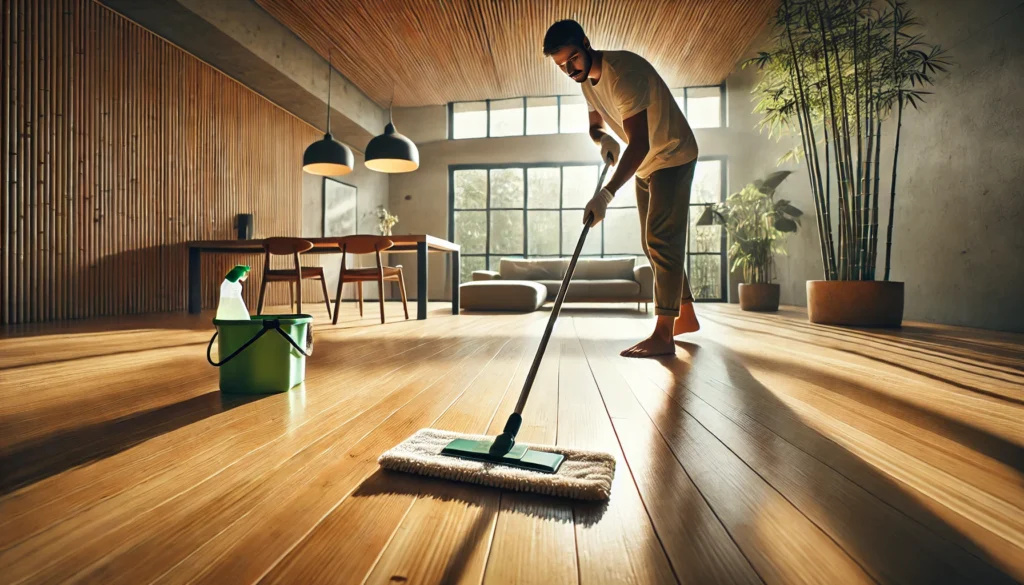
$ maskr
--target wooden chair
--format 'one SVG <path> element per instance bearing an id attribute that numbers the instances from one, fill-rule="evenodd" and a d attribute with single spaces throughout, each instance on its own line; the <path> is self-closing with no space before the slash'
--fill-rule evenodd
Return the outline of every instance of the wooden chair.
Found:
<path id="1" fill-rule="evenodd" d="M 262 243 L 265 253 L 265 258 L 263 276 L 258 303 L 257 314 L 262 314 L 262 310 L 267 286 L 271 282 L 288 282 L 292 305 L 296 304 L 297 298 L 297 312 L 302 314 L 302 279 L 320 279 L 329 317 L 331 311 L 329 294 L 322 267 L 304 267 L 300 265 L 299 255 L 314 247 L 310 241 L 299 238 L 276 237 L 265 239 Z M 294 269 L 271 269 L 271 259 L 273 255 L 281 256 L 290 255 L 294 258 Z"/>
<path id="2" fill-rule="evenodd" d="M 336 242 L 342 251 L 342 259 L 335 302 L 335 310 L 332 323 L 337 324 L 341 306 L 342 291 L 344 283 L 356 283 L 360 315 L 363 316 L 362 282 L 376 281 L 378 285 L 378 293 L 380 308 L 381 323 L 385 323 L 383 282 L 388 281 L 398 282 L 401 294 L 405 319 L 409 319 L 407 299 L 401 265 L 391 267 L 382 265 L 381 252 L 393 247 L 394 243 L 385 237 L 368 235 L 356 235 L 337 238 Z M 374 253 L 376 257 L 376 267 L 366 268 L 346 268 L 346 254 L 360 255 Z"/>

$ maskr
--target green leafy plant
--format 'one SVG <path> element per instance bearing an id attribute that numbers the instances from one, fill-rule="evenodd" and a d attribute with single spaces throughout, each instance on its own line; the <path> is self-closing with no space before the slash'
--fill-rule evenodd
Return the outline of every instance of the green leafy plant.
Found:
<path id="1" fill-rule="evenodd" d="M 792 171 L 779 171 L 764 179 L 747 185 L 740 191 L 731 195 L 723 202 L 707 206 L 697 221 L 696 226 L 723 225 L 727 232 L 730 242 L 729 255 L 733 270 L 742 269 L 745 283 L 771 283 L 774 276 L 774 254 L 785 254 L 783 242 L 788 235 L 797 231 L 802 212 L 786 200 L 774 198 L 777 188 Z"/>
<path id="2" fill-rule="evenodd" d="M 900 139 L 905 106 L 920 107 L 929 93 L 921 88 L 932 84 L 935 76 L 947 72 L 950 63 L 940 46 L 927 44 L 916 30 L 920 25 L 903 0 L 889 0 L 880 10 L 872 0 L 783 0 L 775 16 L 770 48 L 743 65 L 757 65 L 763 77 L 753 91 L 758 101 L 754 111 L 764 114 L 759 127 L 775 137 L 798 133 L 802 142 L 781 160 L 807 160 L 812 195 L 814 199 L 824 275 L 827 280 L 874 280 L 876 269 L 880 182 L 879 163 L 883 121 L 896 116 L 884 279 L 889 280 Z"/>

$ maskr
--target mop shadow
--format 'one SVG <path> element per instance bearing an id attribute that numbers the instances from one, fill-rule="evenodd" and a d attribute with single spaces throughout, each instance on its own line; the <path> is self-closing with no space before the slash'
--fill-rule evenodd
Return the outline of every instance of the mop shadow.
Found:
<path id="1" fill-rule="evenodd" d="M 527 516 L 538 520 L 572 524 L 575 520 L 578 525 L 589 526 L 600 521 L 607 508 L 608 502 L 571 502 L 565 499 L 529 493 L 515 492 L 469 483 L 446 481 L 430 477 L 379 469 L 361 483 L 352 495 L 355 499 L 398 495 L 407 498 L 410 506 L 417 501 L 427 500 L 452 505 L 452 513 L 465 516 L 467 508 L 478 508 L 468 527 L 459 526 L 460 536 L 445 565 L 444 572 L 438 582 L 443 583 L 460 582 L 482 543 L 491 546 L 490 535 L 494 533 L 499 513 Z M 478 582 L 484 578 L 482 574 L 470 579 Z"/>
<path id="2" fill-rule="evenodd" d="M 527 505 L 516 505 L 515 513 L 539 519 L 573 523 L 572 517 L 567 520 L 551 512 L 569 504 L 581 518 L 577 518 L 575 523 L 587 527 L 599 523 L 608 507 L 608 501 L 582 501 L 528 492 L 521 492 L 466 482 L 447 481 L 431 477 L 379 469 L 353 491 L 353 497 L 370 497 L 384 495 L 402 495 L 429 499 L 444 502 L 452 502 L 470 506 L 483 506 L 487 499 L 514 496 Z"/>

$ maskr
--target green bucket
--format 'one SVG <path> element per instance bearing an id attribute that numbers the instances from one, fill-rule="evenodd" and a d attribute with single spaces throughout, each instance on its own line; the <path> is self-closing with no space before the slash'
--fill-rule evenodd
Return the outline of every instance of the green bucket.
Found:
<path id="1" fill-rule="evenodd" d="M 217 330 L 210 342 L 207 352 L 208 362 L 220 369 L 220 391 L 227 393 L 260 394 L 285 392 L 303 382 L 305 373 L 305 360 L 312 352 L 312 317 L 304 314 L 290 315 L 265 315 L 253 316 L 251 320 L 213 320 Z M 219 338 L 217 363 L 211 357 L 212 343 Z"/>

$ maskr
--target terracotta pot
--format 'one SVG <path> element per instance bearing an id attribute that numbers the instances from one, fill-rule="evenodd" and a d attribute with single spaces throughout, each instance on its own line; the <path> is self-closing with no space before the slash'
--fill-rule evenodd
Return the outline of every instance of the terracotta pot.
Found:
<path id="1" fill-rule="evenodd" d="M 820 324 L 868 327 L 901 327 L 904 305 L 904 282 L 868 281 L 807 281 L 808 313 L 809 322 Z"/>
<path id="2" fill-rule="evenodd" d="M 751 284 L 741 283 L 739 286 L 739 297 L 741 309 L 745 311 L 772 312 L 777 311 L 779 306 L 780 292 L 780 286 L 777 284 L 763 283 L 755 283 Z"/>

